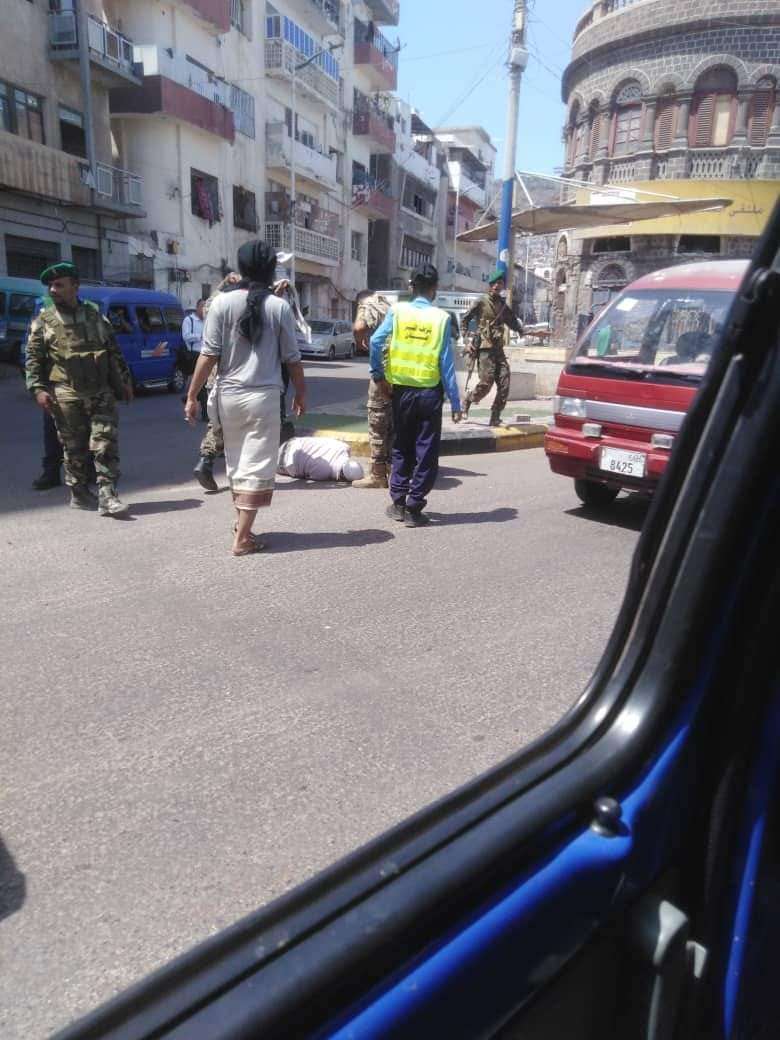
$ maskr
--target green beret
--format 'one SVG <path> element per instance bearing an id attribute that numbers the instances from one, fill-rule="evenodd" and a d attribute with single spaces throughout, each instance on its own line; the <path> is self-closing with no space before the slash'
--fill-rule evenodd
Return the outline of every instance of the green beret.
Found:
<path id="1" fill-rule="evenodd" d="M 69 261 L 60 261 L 46 268 L 40 275 L 40 280 L 44 285 L 48 285 L 55 279 L 61 277 L 70 277 L 75 279 L 79 278 L 77 269 L 73 263 Z"/>
<path id="2" fill-rule="evenodd" d="M 490 276 L 488 280 L 489 285 L 492 285 L 502 281 L 506 282 L 507 279 L 506 272 L 498 270 L 494 270 Z"/>

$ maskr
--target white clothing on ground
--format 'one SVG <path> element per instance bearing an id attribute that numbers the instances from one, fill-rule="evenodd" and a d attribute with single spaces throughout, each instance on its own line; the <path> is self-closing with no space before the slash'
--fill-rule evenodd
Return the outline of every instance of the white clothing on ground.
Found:
<path id="1" fill-rule="evenodd" d="M 346 443 L 334 438 L 302 437 L 293 437 L 279 447 L 278 473 L 297 478 L 319 481 L 340 480 L 345 463 L 350 460 L 350 449 Z"/>

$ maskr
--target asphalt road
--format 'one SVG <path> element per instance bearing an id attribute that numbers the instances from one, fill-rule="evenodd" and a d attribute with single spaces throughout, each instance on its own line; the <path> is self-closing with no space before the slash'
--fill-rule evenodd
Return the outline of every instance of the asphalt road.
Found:
<path id="1" fill-rule="evenodd" d="M 40 419 L 16 378 L 0 382 L 4 480 L 0 488 L 2 695 L 0 806 L 0 1036 L 8 1040 L 41 1038 L 195 942 L 217 931 L 431 800 L 496 763 L 557 720 L 578 696 L 594 666 L 617 611 L 644 507 L 628 498 L 617 501 L 611 520 L 584 515 L 567 481 L 550 475 L 541 451 L 461 457 L 445 468 L 429 506 L 438 523 L 427 530 L 407 530 L 384 517 L 385 494 L 283 480 L 260 529 L 269 534 L 268 554 L 237 560 L 229 555 L 231 515 L 227 495 L 204 496 L 189 476 L 200 434 L 183 423 L 178 400 L 150 394 L 122 413 L 123 493 L 133 517 L 121 522 L 67 509 L 63 489 L 41 494 L 28 490 L 40 455 Z M 312 403 L 330 407 L 364 393 L 365 361 L 323 372 L 310 365 Z"/>

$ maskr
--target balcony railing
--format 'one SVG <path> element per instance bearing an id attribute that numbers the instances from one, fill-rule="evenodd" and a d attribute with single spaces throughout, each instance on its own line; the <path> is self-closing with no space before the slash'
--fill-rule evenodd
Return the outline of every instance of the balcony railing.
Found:
<path id="1" fill-rule="evenodd" d="M 579 20 L 575 28 L 574 35 L 575 42 L 581 34 L 586 30 L 606 16 L 614 13 L 632 5 L 637 0 L 596 0 L 591 7 Z"/>
<path id="2" fill-rule="evenodd" d="M 306 258 L 332 266 L 338 264 L 340 260 L 340 244 L 337 238 L 321 234 L 296 225 L 295 234 L 295 253 L 297 257 Z M 279 251 L 290 251 L 292 247 L 291 225 L 278 222 L 265 223 L 265 239 L 271 247 Z"/>
<path id="3" fill-rule="evenodd" d="M 688 161 L 688 176 L 692 179 L 731 179 L 735 172 L 735 155 L 721 150 L 714 151 L 698 151 L 690 153 Z"/>
<path id="4" fill-rule="evenodd" d="M 416 151 L 412 151 L 403 157 L 401 164 L 406 171 L 428 187 L 434 190 L 438 189 L 441 177 L 440 170 L 436 165 L 432 164 L 422 155 Z"/>
<path id="5" fill-rule="evenodd" d="M 109 198 L 119 206 L 142 208 L 143 204 L 143 182 L 141 177 L 127 170 L 110 166 L 99 161 L 95 166 L 96 180 L 96 193 L 105 198 Z"/>
<path id="6" fill-rule="evenodd" d="M 323 183 L 334 188 L 337 182 L 338 162 L 336 155 L 326 155 L 307 146 L 301 141 L 293 141 L 288 133 L 286 123 L 272 123 L 266 125 L 266 165 L 270 168 L 291 168 L 293 154 L 295 155 L 296 171 L 299 175 L 306 176 L 318 183 Z"/>
<path id="7" fill-rule="evenodd" d="M 231 92 L 230 85 L 224 81 L 210 76 L 207 71 L 188 61 L 184 55 L 178 54 L 171 55 L 168 49 L 152 45 L 144 45 L 134 47 L 135 60 L 142 64 L 144 76 L 160 75 L 192 90 L 207 100 L 231 109 Z"/>
<path id="8" fill-rule="evenodd" d="M 340 3 L 336 0 L 308 0 L 308 2 L 314 10 L 314 15 L 318 22 L 318 29 L 322 35 L 327 35 L 333 33 L 342 33 L 342 28 L 340 14 Z"/>
<path id="9" fill-rule="evenodd" d="M 387 116 L 372 108 L 355 109 L 353 116 L 353 132 L 355 136 L 368 136 L 380 147 L 372 150 L 391 154 L 395 151 L 396 137 L 389 123 Z"/>
<path id="10" fill-rule="evenodd" d="M 125 76 L 134 77 L 134 67 L 133 44 L 127 37 L 113 29 L 109 25 L 90 14 L 87 18 L 88 42 L 91 55 L 107 68 L 115 70 Z M 54 56 L 77 56 L 78 46 L 78 20 L 76 10 L 58 12 L 52 11 L 49 15 L 49 40 L 51 51 Z"/>
<path id="11" fill-rule="evenodd" d="M 376 22 L 386 24 L 398 25 L 400 14 L 400 4 L 399 0 L 366 0 L 366 5 L 370 10 Z"/>
<path id="12" fill-rule="evenodd" d="M 387 191 L 387 185 L 367 177 L 353 177 L 352 194 L 352 204 L 353 208 L 364 211 L 372 216 L 389 220 L 396 215 L 396 202 Z"/>
<path id="13" fill-rule="evenodd" d="M 288 41 L 276 38 L 265 40 L 265 65 L 267 74 L 291 79 L 295 66 L 306 60 L 306 56 L 297 51 Z M 296 73 L 296 85 L 333 107 L 338 108 L 340 103 L 340 92 L 339 83 L 332 79 L 314 63 Z"/>
<path id="14" fill-rule="evenodd" d="M 398 51 L 377 28 L 355 20 L 354 64 L 360 66 L 368 76 L 374 90 L 395 90 L 397 86 L 398 68 Z"/>

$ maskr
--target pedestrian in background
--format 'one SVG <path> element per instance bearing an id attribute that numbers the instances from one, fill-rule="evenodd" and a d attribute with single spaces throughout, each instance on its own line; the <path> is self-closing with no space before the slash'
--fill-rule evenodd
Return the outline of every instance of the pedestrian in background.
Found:
<path id="1" fill-rule="evenodd" d="M 380 391 L 391 398 L 395 430 L 390 481 L 391 504 L 387 510 L 387 515 L 409 527 L 425 526 L 430 521 L 423 511 L 438 474 L 444 392 L 451 403 L 453 422 L 460 422 L 461 410 L 451 338 L 451 320 L 447 312 L 432 305 L 438 289 L 438 271 L 433 265 L 425 264 L 414 271 L 411 281 L 413 302 L 395 304 L 371 339 L 370 368 L 372 378 Z M 384 352 L 389 340 L 386 362 Z"/>
<path id="2" fill-rule="evenodd" d="M 44 270 L 40 279 L 48 288 L 51 305 L 43 308 L 31 324 L 27 348 L 26 383 L 37 404 L 52 416 L 64 453 L 65 480 L 70 489 L 72 507 L 90 510 L 97 508 L 100 515 L 115 516 L 127 511 L 117 496 L 119 469 L 117 396 L 129 402 L 133 399 L 132 378 L 111 326 L 94 304 L 78 299 L 78 272 L 72 263 L 60 262 Z M 89 451 L 93 453 L 98 489 L 97 499 L 88 486 L 90 473 Z"/>
<path id="3" fill-rule="evenodd" d="M 293 313 L 289 303 L 273 294 L 272 283 L 276 266 L 276 254 L 267 243 L 259 240 L 242 245 L 237 257 L 243 287 L 217 296 L 211 303 L 205 327 L 203 345 L 185 403 L 185 419 L 193 421 L 197 411 L 197 398 L 211 371 L 218 363 L 218 378 L 209 398 L 209 415 L 214 426 L 222 429 L 227 472 L 237 516 L 232 549 L 234 556 L 247 556 L 264 548 L 251 532 L 258 509 L 271 506 L 278 456 L 280 429 L 279 396 L 283 388 L 281 365 L 286 362 L 295 391 L 292 411 L 299 416 L 305 411 L 305 386 L 303 367 L 297 345 Z"/>
<path id="4" fill-rule="evenodd" d="M 494 271 L 489 280 L 489 293 L 481 297 L 461 318 L 462 327 L 467 328 L 471 319 L 478 319 L 478 341 L 469 350 L 477 365 L 479 381 L 474 390 L 467 393 L 464 404 L 464 414 L 467 418 L 471 406 L 484 398 L 495 384 L 496 394 L 491 410 L 490 427 L 502 426 L 501 416 L 509 397 L 511 373 L 504 349 L 504 327 L 522 334 L 522 326 L 505 300 L 506 276 L 500 271 Z"/>
<path id="5" fill-rule="evenodd" d="M 370 471 L 364 478 L 353 482 L 352 486 L 358 488 L 388 488 L 393 438 L 393 416 L 390 398 L 370 378 L 369 383 L 367 408 L 370 455 Z M 368 350 L 370 338 L 382 323 L 389 309 L 389 303 L 377 293 L 365 292 L 358 297 L 358 306 L 353 328 L 353 334 L 356 346 L 360 350 Z"/>
<path id="6" fill-rule="evenodd" d="M 202 347 L 206 299 L 201 299 L 197 301 L 194 313 L 186 315 L 182 323 L 182 335 L 187 351 L 192 357 L 189 370 L 193 371 Z M 198 397 L 201 411 L 201 421 L 208 421 L 207 405 L 208 391 L 204 385 Z"/>

